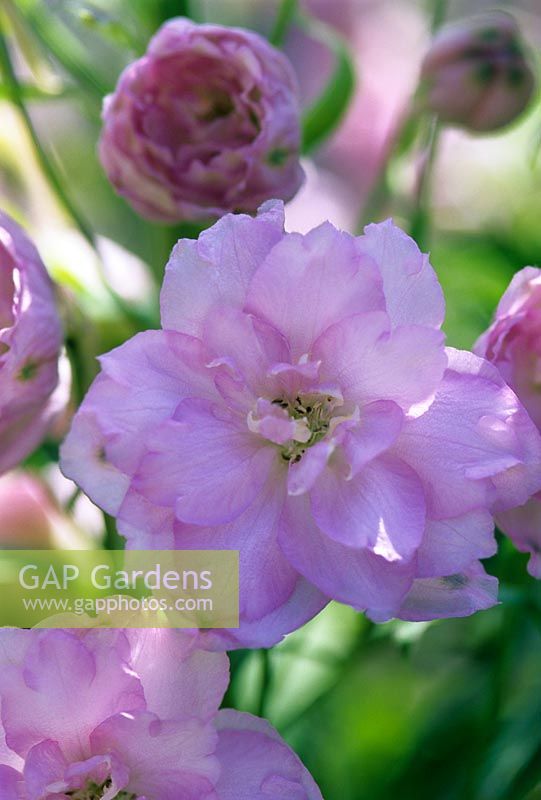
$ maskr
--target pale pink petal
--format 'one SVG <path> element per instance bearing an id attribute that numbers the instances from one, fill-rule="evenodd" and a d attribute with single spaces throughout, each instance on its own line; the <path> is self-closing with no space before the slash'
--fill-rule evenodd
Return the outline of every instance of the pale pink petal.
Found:
<path id="1" fill-rule="evenodd" d="M 220 712 L 217 718 L 219 741 L 216 753 L 222 768 L 217 787 L 220 800 L 268 800 L 272 798 L 283 800 L 322 800 L 320 791 L 308 772 L 294 753 L 267 722 L 251 715 L 227 709 Z"/>
<path id="2" fill-rule="evenodd" d="M 288 472 L 288 494 L 293 496 L 305 493 L 311 490 L 318 479 L 322 475 L 336 446 L 330 441 L 324 440 L 307 449 L 298 462 L 294 462 L 290 464 Z"/>
<path id="3" fill-rule="evenodd" d="M 314 583 L 326 595 L 362 611 L 368 610 L 381 621 L 388 619 L 396 614 L 406 593 L 411 585 L 415 572 L 413 563 L 391 562 L 369 551 L 347 547 L 330 539 L 319 530 L 311 519 L 307 496 L 289 497 L 281 522 L 279 538 L 280 545 L 289 560 L 306 578 Z"/>
<path id="4" fill-rule="evenodd" d="M 271 252 L 253 278 L 245 309 L 270 323 L 287 338 L 291 346 L 292 359 L 296 360 L 309 351 L 313 343 L 324 330 L 344 317 L 352 314 L 384 308 L 380 277 L 372 261 L 359 253 L 356 238 L 337 230 L 329 223 L 325 223 L 305 235 L 289 234 Z"/>
<path id="5" fill-rule="evenodd" d="M 533 577 L 541 579 L 541 497 L 538 495 L 531 498 L 526 504 L 497 515 L 496 520 L 499 528 L 510 537 L 515 545 L 520 551 L 530 553 L 530 560 L 528 564 L 528 571 Z"/>
<path id="6" fill-rule="evenodd" d="M 272 248 L 283 236 L 283 203 L 277 201 L 262 206 L 256 219 L 243 215 L 228 214 L 201 235 L 198 241 L 181 239 L 174 249 L 168 263 L 161 295 L 161 316 L 163 328 L 198 336 L 202 335 L 204 320 L 215 305 L 228 305 L 239 309 L 243 306 L 248 286 L 253 275 Z"/>
<path id="7" fill-rule="evenodd" d="M 329 598 L 322 594 L 318 588 L 298 574 L 293 592 L 285 602 L 273 611 L 253 621 L 243 618 L 240 627 L 236 629 L 220 629 L 202 632 L 203 639 L 214 649 L 221 649 L 231 650 L 241 648 L 269 648 L 280 642 L 286 634 L 296 630 L 317 615 L 329 603 Z"/>
<path id="8" fill-rule="evenodd" d="M 457 572 L 468 567 L 474 560 L 488 558 L 496 553 L 497 545 L 494 535 L 494 524 L 491 514 L 484 509 L 476 509 L 459 517 L 439 520 L 428 520 L 422 543 L 417 552 L 417 575 L 421 578 L 434 577 Z"/>
<path id="9" fill-rule="evenodd" d="M 487 362 L 471 354 L 449 348 L 449 366 L 433 403 L 419 418 L 407 420 L 396 447 L 402 458 L 413 466 L 425 483 L 430 516 L 442 518 L 457 516 L 479 507 L 498 508 L 523 502 L 541 486 L 541 439 L 513 392 L 506 386 L 495 368 Z"/>
<path id="10" fill-rule="evenodd" d="M 129 780 L 127 791 L 141 796 L 163 800 L 204 800 L 215 797 L 213 788 L 219 772 L 218 762 L 213 754 L 216 747 L 216 735 L 213 726 L 196 719 L 162 722 L 156 715 L 142 711 L 131 714 L 125 713 L 110 717 L 95 729 L 91 736 L 91 750 L 97 754 L 109 753 L 115 755 L 129 770 Z"/>
<path id="11" fill-rule="evenodd" d="M 316 342 L 311 352 L 311 357 L 322 361 L 321 378 L 339 385 L 345 397 L 354 402 L 367 403 L 382 399 L 394 401 L 406 411 L 415 404 L 430 398 L 434 393 L 446 367 L 447 360 L 443 346 L 444 336 L 440 331 L 415 325 L 400 326 L 391 332 L 389 318 L 385 313 L 379 311 L 366 314 L 358 314 L 349 317 L 328 328 Z"/>
<path id="12" fill-rule="evenodd" d="M 15 770 L 8 766 L 2 765 L 0 763 L 0 800 L 20 800 L 21 795 L 19 787 L 21 786 L 22 780 L 22 776 Z"/>
<path id="13" fill-rule="evenodd" d="M 130 663 L 141 681 L 144 691 L 147 709 L 164 719 L 196 717 L 205 721 L 216 713 L 229 682 L 229 662 L 226 655 L 201 649 L 199 639 L 181 631 L 165 629 L 147 629 L 140 631 L 127 630 L 126 634 L 131 644 L 131 654 Z"/>
<path id="14" fill-rule="evenodd" d="M 370 462 L 352 480 L 345 480 L 339 472 L 331 467 L 326 471 L 315 485 L 310 494 L 313 517 L 322 532 L 335 541 L 350 547 L 371 549 L 377 554 L 390 561 L 410 558 L 420 544 L 425 526 L 425 502 L 422 484 L 414 471 L 400 460 L 387 456 L 383 456 Z"/>
<path id="15" fill-rule="evenodd" d="M 341 445 L 345 452 L 345 456 L 350 468 L 350 477 L 356 475 L 368 462 L 387 451 L 396 440 L 402 428 L 404 418 L 404 414 L 398 405 L 392 401 L 382 400 L 370 403 L 362 408 L 359 423 L 352 426 L 346 425 Z"/>
<path id="16" fill-rule="evenodd" d="M 87 756 L 88 738 L 95 725 L 117 711 L 141 708 L 144 703 L 143 691 L 137 678 L 126 669 L 124 661 L 116 648 L 99 646 L 99 641 L 89 639 L 89 647 L 73 633 L 61 630 L 42 632 L 28 631 L 29 647 L 24 659 L 23 669 L 16 665 L 5 667 L 0 675 L 0 690 L 2 697 L 2 715 L 8 746 L 21 755 L 25 755 L 32 746 L 46 739 L 62 742 L 62 750 L 67 760 L 82 760 Z M 77 698 L 77 713 L 74 714 L 73 698 Z M 97 646 L 90 646 L 91 640 Z"/>
<path id="17" fill-rule="evenodd" d="M 55 783 L 59 783 L 58 794 L 62 791 L 63 778 L 68 764 L 57 742 L 50 740 L 45 740 L 32 747 L 26 758 L 24 770 L 24 776 L 25 788 L 30 800 L 38 800 L 51 794 L 50 786 Z"/>
<path id="18" fill-rule="evenodd" d="M 406 597 L 398 615 L 402 619 L 412 621 L 421 621 L 449 617 L 463 617 L 494 606 L 497 602 L 498 580 L 486 574 L 480 563 L 476 562 L 471 566 L 456 574 L 438 578 L 422 578 L 415 580 L 412 588 Z"/>
<path id="19" fill-rule="evenodd" d="M 175 415 L 176 419 L 163 424 L 149 439 L 149 453 L 145 456 L 133 481 L 134 488 L 158 505 L 174 507 L 178 518 L 185 522 L 201 525 L 211 525 L 230 522 L 247 508 L 261 489 L 277 456 L 274 447 L 240 427 L 237 418 L 206 401 L 189 399 L 180 403 Z"/>
<path id="20" fill-rule="evenodd" d="M 439 328 L 444 320 L 445 307 L 442 289 L 426 255 L 422 254 L 414 240 L 400 229 L 389 219 L 384 222 L 367 226 L 364 237 L 360 238 L 359 249 L 373 259 L 382 275 L 387 311 L 394 326 L 413 324 Z"/>
<path id="21" fill-rule="evenodd" d="M 61 448 L 61 467 L 64 475 L 77 483 L 93 501 L 110 514 L 115 515 L 121 506 L 130 484 L 130 477 L 111 463 L 108 451 L 110 444 L 103 432 L 95 412 L 82 410 L 74 418 L 71 429 Z"/>
<path id="22" fill-rule="evenodd" d="M 228 524 L 208 528 L 178 524 L 176 528 L 176 545 L 178 549 L 234 549 L 239 551 L 240 613 L 243 621 L 256 621 L 273 612 L 289 599 L 294 591 L 298 576 L 296 571 L 288 562 L 277 543 L 277 527 L 283 506 L 285 494 L 285 479 L 273 474 L 262 491 L 244 513 Z"/>

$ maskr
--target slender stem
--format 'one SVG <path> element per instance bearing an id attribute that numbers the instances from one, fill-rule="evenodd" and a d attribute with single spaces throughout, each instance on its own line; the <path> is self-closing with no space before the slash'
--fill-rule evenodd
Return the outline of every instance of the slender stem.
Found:
<path id="1" fill-rule="evenodd" d="M 264 717 L 266 716 L 270 690 L 272 682 L 272 673 L 270 657 L 270 651 L 267 649 L 261 649 L 260 653 L 262 665 L 262 673 L 259 698 L 257 708 L 255 712 L 257 716 Z"/>
<path id="2" fill-rule="evenodd" d="M 430 0 L 429 7 L 431 7 L 431 24 L 430 29 L 433 34 L 440 28 L 445 21 L 447 14 L 447 0 Z"/>
<path id="3" fill-rule="evenodd" d="M 277 47 L 282 46 L 290 26 L 295 16 L 297 10 L 298 0 L 281 0 L 276 19 L 273 29 L 269 37 L 270 42 Z"/>
<path id="4" fill-rule="evenodd" d="M 430 122 L 427 144 L 422 165 L 418 180 L 415 202 L 410 225 L 410 233 L 421 249 L 426 248 L 430 236 L 431 194 L 433 170 L 436 159 L 441 130 L 440 124 L 436 116 Z"/>
<path id="5" fill-rule="evenodd" d="M 104 519 L 105 532 L 103 544 L 105 549 L 110 550 L 124 550 L 124 540 L 117 531 L 115 519 L 105 512 L 103 512 L 103 521 Z"/>
<path id="6" fill-rule="evenodd" d="M 46 177 L 58 200 L 66 212 L 73 220 L 86 240 L 94 247 L 94 236 L 90 228 L 74 206 L 65 192 L 59 177 L 49 158 L 43 148 L 32 121 L 24 100 L 24 92 L 17 78 L 10 56 L 8 45 L 1 29 L 0 30 L 0 65 L 4 74 L 7 89 L 13 103 L 19 112 L 34 148 L 35 154 L 43 172 Z"/>

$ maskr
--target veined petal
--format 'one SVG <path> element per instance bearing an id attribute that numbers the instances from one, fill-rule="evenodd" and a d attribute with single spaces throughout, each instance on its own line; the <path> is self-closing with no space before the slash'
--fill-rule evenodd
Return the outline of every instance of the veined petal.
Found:
<path id="1" fill-rule="evenodd" d="M 410 587 L 415 574 L 414 563 L 390 562 L 368 550 L 348 547 L 331 539 L 320 531 L 313 520 L 307 495 L 288 498 L 280 524 L 279 543 L 290 562 L 309 580 L 313 582 L 325 594 L 334 599 L 348 604 L 361 611 L 369 609 L 381 620 L 389 619 L 396 614 L 406 593 Z"/>
<path id="2" fill-rule="evenodd" d="M 412 588 L 406 597 L 398 615 L 402 619 L 412 621 L 420 621 L 450 617 L 463 617 L 494 606 L 497 602 L 498 579 L 486 574 L 480 562 L 475 562 L 471 566 L 456 574 L 438 578 L 421 578 L 414 581 Z"/>
<path id="3" fill-rule="evenodd" d="M 414 419 L 408 419 L 395 446 L 396 452 L 415 469 L 422 479 L 426 489 L 429 514 L 432 518 L 449 518 L 461 515 L 476 508 L 502 509 L 523 503 L 541 486 L 541 438 L 514 394 L 505 384 L 496 369 L 487 362 L 471 354 L 448 348 L 449 364 L 434 401 L 425 413 Z"/>
<path id="4" fill-rule="evenodd" d="M 414 471 L 403 462 L 386 455 L 370 462 L 352 480 L 345 480 L 339 472 L 331 467 L 321 477 L 310 492 L 311 506 L 314 519 L 321 531 L 335 541 L 353 548 L 368 548 L 389 561 L 410 559 L 421 542 L 425 525 L 425 502 L 422 484 Z"/>
<path id="5" fill-rule="evenodd" d="M 197 336 L 202 335 L 204 321 L 212 307 L 217 304 L 242 308 L 250 280 L 269 252 L 283 238 L 283 203 L 277 202 L 262 207 L 256 219 L 246 215 L 227 214 L 213 226 L 200 235 L 198 240 L 181 239 L 174 249 L 168 263 L 161 295 L 161 315 L 163 328 L 182 332 Z"/>
<path id="6" fill-rule="evenodd" d="M 96 754 L 113 751 L 129 771 L 128 791 L 142 797 L 158 797 L 162 800 L 178 800 L 179 796 L 188 800 L 216 800 L 214 786 L 219 774 L 219 765 L 213 754 L 216 746 L 216 734 L 212 725 L 196 719 L 173 720 L 164 722 L 155 715 L 144 711 L 129 714 L 123 713 L 110 717 L 95 729 L 91 736 L 91 750 Z"/>
<path id="7" fill-rule="evenodd" d="M 149 440 L 149 452 L 143 459 L 133 482 L 134 488 L 158 505 L 174 507 L 178 518 L 185 522 L 206 525 L 227 523 L 234 519 L 248 507 L 267 480 L 273 462 L 277 456 L 274 447 L 239 427 L 238 420 L 212 404 L 196 399 L 188 399 L 180 403 L 175 415 L 176 419 L 164 423 Z"/>
<path id="8" fill-rule="evenodd" d="M 381 223 L 368 225 L 365 229 L 365 235 L 359 239 L 359 249 L 373 259 L 382 275 L 387 312 L 394 326 L 413 324 L 439 328 L 443 322 L 445 311 L 445 304 L 442 290 L 435 273 L 429 262 L 428 257 L 420 251 L 415 241 L 389 219 Z"/>
<path id="9" fill-rule="evenodd" d="M 283 334 L 290 344 L 292 359 L 296 360 L 310 351 L 312 344 L 327 327 L 352 314 L 384 308 L 380 276 L 371 260 L 359 254 L 355 237 L 336 230 L 328 221 L 306 235 L 289 234 L 272 250 L 253 278 L 246 301 L 246 310 L 265 320 Z"/>
<path id="10" fill-rule="evenodd" d="M 392 400 L 406 411 L 413 405 L 428 399 L 434 394 L 448 362 L 444 349 L 444 336 L 440 331 L 416 325 L 400 326 L 391 332 L 389 318 L 384 312 L 377 311 L 349 317 L 328 328 L 316 342 L 311 352 L 311 357 L 322 361 L 321 374 L 322 378 L 339 385 L 345 397 L 355 403 L 367 403 L 379 400 Z"/>
<path id="11" fill-rule="evenodd" d="M 244 797 L 248 800 L 268 800 L 272 798 L 287 800 L 322 800 L 320 791 L 301 761 L 266 721 L 246 713 L 225 709 L 220 712 L 217 718 L 219 738 L 216 754 L 221 764 L 221 772 L 217 787 L 220 800 L 237 800 Z"/>

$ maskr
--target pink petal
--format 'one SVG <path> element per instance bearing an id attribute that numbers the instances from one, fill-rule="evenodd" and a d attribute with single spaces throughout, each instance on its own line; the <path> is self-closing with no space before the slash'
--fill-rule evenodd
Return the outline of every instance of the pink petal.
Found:
<path id="1" fill-rule="evenodd" d="M 216 713 L 229 682 L 229 662 L 226 654 L 212 652 L 202 649 L 198 638 L 180 631 L 165 629 L 128 630 L 126 634 L 131 644 L 131 666 L 140 678 L 144 691 L 147 709 L 164 719 L 195 717 L 202 720 L 207 720 Z"/>
<path id="2" fill-rule="evenodd" d="M 263 440 L 243 430 L 236 418 L 226 415 L 216 406 L 203 400 L 190 399 L 180 402 L 175 419 L 163 424 L 149 439 L 150 452 L 145 456 L 133 481 L 134 488 L 154 503 L 175 508 L 177 517 L 185 522 L 200 525 L 224 524 L 235 519 L 250 505 L 266 481 L 273 462 L 277 456 L 274 447 L 265 445 Z"/>
<path id="3" fill-rule="evenodd" d="M 318 614 L 328 604 L 328 599 L 311 583 L 298 574 L 293 592 L 285 602 L 276 609 L 256 620 L 250 621 L 243 618 L 241 626 L 237 629 L 206 631 L 202 633 L 205 641 L 209 641 L 209 645 L 215 649 L 224 649 L 231 650 L 241 648 L 269 648 L 281 641 L 285 635 L 299 628 Z"/>
<path id="4" fill-rule="evenodd" d="M 486 574 L 480 563 L 475 562 L 470 567 L 456 574 L 439 578 L 422 578 L 414 581 L 412 589 L 406 597 L 398 615 L 402 620 L 421 621 L 449 617 L 459 617 L 468 616 L 480 610 L 488 609 L 497 603 L 498 580 Z"/>
<path id="5" fill-rule="evenodd" d="M 286 337 L 291 346 L 292 358 L 296 360 L 309 351 L 313 343 L 324 330 L 344 317 L 356 313 L 384 308 L 380 277 L 371 260 L 359 255 L 356 239 L 348 234 L 337 231 L 328 221 L 306 235 L 289 234 L 273 249 L 252 280 L 246 303 L 246 310 L 265 320 Z"/>
<path id="6" fill-rule="evenodd" d="M 344 480 L 337 470 L 330 468 L 323 474 L 311 492 L 311 507 L 315 522 L 323 533 L 335 541 L 347 546 L 357 548 L 368 548 L 389 561 L 410 558 L 421 542 L 425 525 L 425 504 L 422 484 L 413 470 L 401 461 L 386 455 L 370 462 L 352 480 Z"/>
<path id="7" fill-rule="evenodd" d="M 529 552 L 531 556 L 528 565 L 528 571 L 533 577 L 541 579 L 541 500 L 540 496 L 534 496 L 525 505 L 498 514 L 496 520 L 499 528 L 511 538 L 518 549 L 523 552 Z"/>
<path id="8" fill-rule="evenodd" d="M 369 225 L 365 229 L 365 235 L 359 241 L 359 249 L 373 259 L 382 275 L 386 302 L 386 308 L 394 326 L 413 324 L 439 328 L 444 320 L 445 307 L 442 289 L 426 255 L 422 254 L 414 241 L 389 219 L 382 223 Z"/>
<path id="9" fill-rule="evenodd" d="M 428 521 L 422 543 L 417 552 L 417 574 L 420 578 L 437 577 L 454 573 L 466 568 L 475 560 L 488 558 L 496 553 L 497 545 L 494 535 L 494 524 L 491 514 L 482 508 L 455 518 Z"/>
<path id="10" fill-rule="evenodd" d="M 130 480 L 128 476 L 112 464 L 108 452 L 108 440 L 104 435 L 97 416 L 93 412 L 81 409 L 74 419 L 70 431 L 61 448 L 61 468 L 64 475 L 77 483 L 93 501 L 110 514 L 115 515 L 121 506 L 129 486 Z"/>
<path id="11" fill-rule="evenodd" d="M 270 382 L 266 376 L 267 370 L 273 362 L 289 359 L 289 350 L 283 337 L 271 326 L 238 310 L 226 306 L 213 309 L 204 325 L 203 340 L 208 350 L 211 365 L 223 363 L 241 380 L 248 385 L 255 398 L 266 393 L 273 383 L 278 385 L 278 381 Z"/>
<path id="12" fill-rule="evenodd" d="M 68 760 L 83 760 L 87 755 L 86 748 L 90 733 L 97 723 L 118 711 L 141 708 L 144 704 L 143 692 L 138 679 L 127 671 L 121 654 L 104 639 L 89 638 L 83 642 L 75 634 L 61 630 L 43 632 L 27 631 L 29 644 L 22 670 L 20 665 L 6 666 L 0 675 L 0 689 L 2 697 L 2 715 L 8 745 L 23 757 L 33 745 L 46 739 L 62 742 L 63 753 Z M 74 714 L 74 697 L 77 701 L 77 713 Z"/>
<path id="13" fill-rule="evenodd" d="M 37 800 L 50 794 L 49 786 L 57 782 L 61 783 L 68 765 L 57 742 L 49 740 L 45 740 L 33 746 L 27 756 L 24 771 L 25 788 L 31 800 Z"/>
<path id="14" fill-rule="evenodd" d="M 351 470 L 351 476 L 356 475 L 368 462 L 387 451 L 396 440 L 402 428 L 404 417 L 403 412 L 397 404 L 391 401 L 380 400 L 369 404 L 363 407 L 359 423 L 354 426 L 347 426 L 341 443 Z"/>
<path id="15" fill-rule="evenodd" d="M 406 593 L 410 587 L 414 576 L 414 563 L 390 562 L 369 551 L 347 547 L 325 536 L 313 522 L 306 495 L 288 499 L 280 526 L 279 543 L 290 562 L 308 579 L 329 597 L 348 604 L 362 611 L 368 610 L 381 621 L 388 619 L 396 614 Z"/>
<path id="16" fill-rule="evenodd" d="M 216 746 L 216 734 L 212 726 L 197 719 L 163 722 L 154 714 L 142 711 L 131 714 L 118 714 L 109 718 L 93 731 L 91 738 L 91 751 L 97 754 L 112 753 L 129 769 L 129 783 L 126 791 L 142 796 L 164 800 L 204 800 L 211 797 L 216 800 L 212 790 L 220 769 L 213 754 Z"/>
<path id="17" fill-rule="evenodd" d="M 273 612 L 289 599 L 294 590 L 298 576 L 296 570 L 288 563 L 276 541 L 278 524 L 284 501 L 284 479 L 272 474 L 267 484 L 247 510 L 231 523 L 209 528 L 178 524 L 176 528 L 176 545 L 178 549 L 233 549 L 239 551 L 240 613 L 243 621 L 256 621 Z"/>
<path id="18" fill-rule="evenodd" d="M 322 800 L 320 791 L 301 761 L 268 723 L 251 715 L 227 709 L 220 712 L 217 718 L 219 741 L 216 753 L 221 765 L 221 772 L 217 787 L 220 800 L 237 800 L 244 798 L 251 800 L 269 800 L 273 798 L 284 800 Z"/>
<path id="19" fill-rule="evenodd" d="M 422 478 L 427 496 L 429 515 L 434 518 L 447 518 L 461 515 L 476 508 L 502 508 L 522 503 L 541 486 L 541 438 L 514 394 L 504 383 L 496 369 L 486 362 L 471 354 L 449 348 L 449 366 L 434 401 L 428 410 L 418 418 L 407 420 L 395 449 L 409 463 Z"/>
<path id="20" fill-rule="evenodd" d="M 414 325 L 402 326 L 391 332 L 389 319 L 385 313 L 379 311 L 351 316 L 327 329 L 316 342 L 311 352 L 311 357 L 322 361 L 321 374 L 322 379 L 339 385 L 345 397 L 354 402 L 367 403 L 378 400 L 392 400 L 406 410 L 412 405 L 428 399 L 433 395 L 446 367 L 447 361 L 443 346 L 444 335 L 439 331 Z"/>
<path id="21" fill-rule="evenodd" d="M 299 461 L 290 464 L 288 474 L 288 494 L 294 496 L 304 493 L 311 490 L 318 479 L 322 475 L 336 446 L 330 441 L 324 440 L 308 448 Z"/>
<path id="22" fill-rule="evenodd" d="M 0 800 L 20 800 L 21 795 L 19 790 L 22 780 L 22 776 L 16 771 L 10 767 L 0 764 Z"/>
<path id="23" fill-rule="evenodd" d="M 216 304 L 242 308 L 250 280 L 271 249 L 283 237 L 283 203 L 277 201 L 262 207 L 256 219 L 245 215 L 227 214 L 213 226 L 201 234 L 198 241 L 180 240 L 174 249 L 168 263 L 161 295 L 161 315 L 163 328 L 201 336 L 204 321 L 212 307 Z"/>

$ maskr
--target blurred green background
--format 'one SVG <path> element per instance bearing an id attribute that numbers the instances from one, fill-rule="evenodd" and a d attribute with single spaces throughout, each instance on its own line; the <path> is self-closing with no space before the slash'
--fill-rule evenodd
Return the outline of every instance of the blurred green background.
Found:
<path id="1" fill-rule="evenodd" d="M 287 208 L 287 228 L 304 231 L 326 219 L 354 233 L 370 220 L 390 216 L 410 231 L 415 214 L 415 173 L 422 150 L 423 134 L 382 172 L 392 140 L 408 108 L 434 15 L 443 11 L 450 20 L 494 5 L 517 14 L 539 73 L 541 0 L 497 4 L 462 0 L 419 2 L 400 0 L 309 0 L 299 3 L 306 25 L 299 26 L 287 20 L 288 4 L 265 0 L 93 0 L 0 0 L 0 22 L 17 78 L 18 101 L 4 64 L 0 86 L 0 205 L 29 228 L 59 288 L 70 348 L 78 350 L 74 403 L 96 373 L 95 355 L 120 343 L 142 325 L 157 326 L 157 291 L 171 246 L 179 236 L 198 233 L 191 225 L 169 227 L 143 222 L 111 189 L 96 158 L 102 97 L 113 89 L 121 68 L 143 53 L 149 38 L 165 19 L 179 14 L 276 33 L 277 14 L 287 12 L 280 41 L 297 70 L 306 125 L 312 125 L 312 147 L 305 157 L 307 184 Z M 347 608 L 331 605 L 319 617 L 269 653 L 239 651 L 232 654 L 233 681 L 225 702 L 267 715 L 298 752 L 318 782 L 326 800 L 541 800 L 541 585 L 526 574 L 526 558 L 502 538 L 499 554 L 486 565 L 501 581 L 501 605 L 468 619 L 416 624 L 397 622 L 374 626 Z M 473 136 L 457 130 L 444 130 L 436 156 L 429 206 L 418 232 L 442 283 L 447 299 L 446 331 L 451 345 L 469 348 L 487 324 L 513 273 L 527 265 L 541 265 L 541 107 L 537 97 L 530 110 L 508 129 L 491 136 Z M 68 503 L 77 534 L 96 542 L 103 533 L 101 516 L 61 478 L 54 461 L 61 430 L 25 466 L 45 483 L 55 502 L 55 525 Z M 334 110 L 317 103 L 330 84 L 337 106 Z M 29 114 L 38 146 L 32 140 L 21 104 Z"/>

